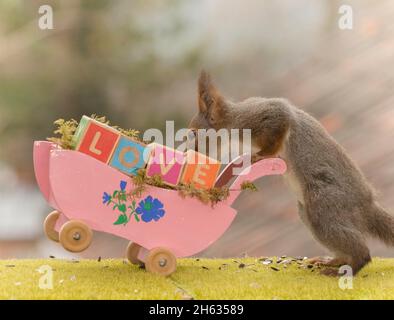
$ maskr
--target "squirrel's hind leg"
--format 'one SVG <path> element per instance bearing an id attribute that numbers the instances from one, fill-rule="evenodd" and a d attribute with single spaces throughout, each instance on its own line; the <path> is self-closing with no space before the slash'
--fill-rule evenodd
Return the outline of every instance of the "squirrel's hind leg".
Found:
<path id="1" fill-rule="evenodd" d="M 351 267 L 353 275 L 355 275 L 367 264 L 371 261 L 370 253 L 363 235 L 350 221 L 346 221 L 346 215 L 342 215 L 338 213 L 327 211 L 317 205 L 306 207 L 306 215 L 310 229 L 317 240 L 335 254 L 336 258 L 326 261 L 325 266 L 330 267 L 341 265 L 348 265 Z M 326 271 L 322 270 L 322 274 L 332 273 L 335 271 Z"/>

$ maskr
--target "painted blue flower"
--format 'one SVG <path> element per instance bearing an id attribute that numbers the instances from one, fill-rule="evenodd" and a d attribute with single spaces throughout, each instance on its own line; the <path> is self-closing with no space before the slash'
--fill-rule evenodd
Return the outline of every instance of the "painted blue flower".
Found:
<path id="1" fill-rule="evenodd" d="M 122 180 L 120 183 L 120 187 L 121 191 L 125 191 L 126 185 L 127 187 L 127 182 Z"/>
<path id="2" fill-rule="evenodd" d="M 105 203 L 109 204 L 111 200 L 111 196 L 107 193 L 105 191 L 102 197 L 103 201 L 103 204 L 107 204 Z"/>
<path id="3" fill-rule="evenodd" d="M 162 217 L 164 216 L 165 212 L 166 211 L 162 208 L 164 207 L 162 202 L 161 202 L 156 198 L 153 199 L 151 195 L 147 196 L 144 200 L 140 201 L 138 206 L 136 209 L 136 213 L 141 215 L 141 219 L 145 222 L 149 222 L 153 220 L 157 221 Z"/>

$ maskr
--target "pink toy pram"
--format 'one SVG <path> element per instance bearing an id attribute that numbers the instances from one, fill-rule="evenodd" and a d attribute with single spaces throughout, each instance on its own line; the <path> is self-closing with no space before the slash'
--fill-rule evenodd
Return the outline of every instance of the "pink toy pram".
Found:
<path id="1" fill-rule="evenodd" d="M 177 191 L 149 186 L 133 201 L 121 197 L 122 193 L 134 189 L 132 179 L 115 169 L 80 152 L 62 149 L 53 143 L 38 140 L 34 144 L 34 165 L 37 182 L 42 193 L 47 201 L 55 210 L 48 215 L 44 223 L 45 234 L 52 240 L 60 242 L 65 249 L 72 252 L 81 252 L 89 246 L 93 235 L 92 230 L 110 233 L 131 241 L 127 249 L 127 257 L 132 264 L 144 264 L 148 271 L 168 276 L 176 270 L 176 257 L 191 256 L 205 249 L 222 235 L 230 225 L 237 212 L 231 206 L 241 192 L 241 184 L 245 181 L 251 181 L 266 175 L 283 174 L 286 170 L 286 163 L 278 158 L 265 159 L 253 164 L 247 174 L 237 176 L 230 188 L 230 196 L 213 207 L 193 198 L 182 198 Z M 230 163 L 218 179 L 223 181 L 224 173 L 229 173 Z"/>

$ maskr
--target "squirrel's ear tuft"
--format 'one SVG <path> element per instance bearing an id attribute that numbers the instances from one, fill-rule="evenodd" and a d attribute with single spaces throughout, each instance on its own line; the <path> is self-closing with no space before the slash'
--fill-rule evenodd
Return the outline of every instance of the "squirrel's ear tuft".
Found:
<path id="1" fill-rule="evenodd" d="M 209 113 L 213 114 L 218 113 L 219 109 L 223 106 L 223 98 L 219 92 L 213 84 L 210 76 L 207 72 L 203 70 L 200 75 L 198 83 L 198 101 L 199 109 L 201 113 Z"/>

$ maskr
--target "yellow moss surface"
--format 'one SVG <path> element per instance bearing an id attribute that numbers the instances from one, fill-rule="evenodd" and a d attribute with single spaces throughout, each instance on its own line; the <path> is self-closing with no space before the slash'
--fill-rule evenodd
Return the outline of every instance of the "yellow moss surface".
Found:
<path id="1" fill-rule="evenodd" d="M 276 264 L 276 258 L 272 258 L 273 263 L 264 266 L 258 258 L 210 259 L 178 259 L 178 268 L 176 273 L 167 278 L 147 273 L 146 271 L 128 263 L 121 259 L 89 260 L 78 261 L 57 259 L 23 260 L 0 260 L 0 299 L 192 299 L 354 299 L 394 299 L 394 259 L 384 259 L 376 258 L 353 279 L 353 289 L 343 290 L 339 287 L 339 279 L 320 275 L 318 269 L 302 266 L 294 261 L 285 268 L 284 264 Z M 53 289 L 40 288 L 39 283 L 46 279 L 38 270 L 44 266 L 50 266 L 53 271 Z"/>

